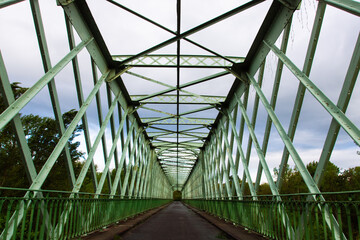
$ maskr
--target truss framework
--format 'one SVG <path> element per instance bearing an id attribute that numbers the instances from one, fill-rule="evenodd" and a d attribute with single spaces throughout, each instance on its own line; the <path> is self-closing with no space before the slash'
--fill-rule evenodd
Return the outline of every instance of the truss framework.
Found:
<path id="1" fill-rule="evenodd" d="M 319 189 L 340 129 L 344 130 L 352 141 L 360 146 L 360 130 L 349 118 L 346 113 L 359 71 L 360 59 L 360 38 L 356 43 L 337 103 L 332 102 L 309 77 L 313 63 L 322 23 L 327 4 L 360 17 L 360 3 L 351 0 L 341 1 L 329 0 L 319 1 L 303 68 L 299 68 L 286 55 L 293 14 L 300 4 L 299 0 L 273 1 L 253 43 L 246 57 L 231 57 L 222 55 L 189 39 L 191 35 L 230 17 L 257 6 L 262 0 L 250 1 L 189 30 L 181 33 L 181 1 L 177 1 L 177 30 L 173 31 L 115 1 L 106 1 L 174 35 L 175 36 L 134 55 L 111 55 L 103 39 L 85 0 L 66 1 L 58 0 L 59 9 L 64 11 L 70 51 L 52 67 L 38 0 L 29 0 L 44 71 L 44 75 L 19 98 L 15 99 L 2 55 L 0 59 L 1 94 L 6 106 L 0 117 L 0 130 L 11 124 L 20 150 L 30 186 L 25 198 L 29 196 L 30 191 L 40 191 L 56 161 L 65 161 L 71 188 L 70 198 L 74 198 L 80 191 L 86 176 L 90 172 L 96 199 L 108 185 L 109 199 L 116 196 L 134 198 L 171 198 L 172 190 L 182 190 L 186 198 L 223 199 L 243 199 L 246 186 L 253 200 L 258 200 L 257 191 L 264 175 L 275 199 L 281 201 L 282 177 L 290 156 L 299 171 L 310 193 L 309 200 L 325 201 Z M 40 171 L 36 171 L 19 114 L 47 86 L 53 112 L 57 122 L 60 139 Z M 330 114 L 331 122 L 314 177 L 310 175 L 297 149 L 293 143 L 306 91 Z M 72 65 L 77 98 L 77 113 L 69 126 L 65 127 L 62 117 L 61 104 L 55 84 L 57 76 L 68 64 Z M 281 123 L 275 111 L 284 65 L 299 82 L 288 130 Z M 83 125 L 86 150 L 86 158 L 79 174 L 75 174 L 68 146 L 68 140 L 79 122 Z M 208 96 L 187 90 L 191 87 L 230 76 L 235 79 L 228 96 Z M 277 180 L 271 175 L 267 155 L 273 125 L 284 145 Z M 129 95 L 126 88 L 126 77 L 130 76 L 165 87 L 167 89 L 144 95 Z M 176 86 L 141 75 L 135 70 L 145 68 L 176 68 Z M 264 93 L 262 84 L 269 51 L 278 59 L 270 102 Z M 87 80 L 86 84 L 94 84 L 89 94 L 84 94 L 80 72 L 79 57 L 84 51 L 91 57 L 92 81 Z M 180 82 L 180 72 L 181 68 L 218 68 L 223 70 L 187 83 Z M 22 205 L 9 221 L 9 231 L 1 233 L 0 239 L 11 239 L 26 211 L 27 206 Z M 327 225 L 332 228 L 337 239 L 346 239 L 332 213 L 318 205 Z M 180 41 L 187 41 L 212 55 L 182 55 Z M 99 126 L 92 141 L 89 120 L 90 111 L 89 106 L 95 102 Z M 259 105 L 266 110 L 265 133 L 260 137 L 256 130 L 258 120 Z M 63 212 L 58 226 L 46 226 L 54 231 L 56 236 L 60 236 L 71 209 Z M 99 180 L 97 179 L 94 158 L 99 150 L 104 161 L 104 167 Z M 174 43 L 178 47 L 175 55 L 156 55 L 152 53 Z M 255 180 L 249 170 L 252 150 L 255 150 L 258 166 Z M 289 239 L 294 239 L 302 231 L 288 226 L 286 234 Z M 254 89 L 252 116 L 248 115 L 249 88 Z M 0 8 L 11 7 L 22 0 L 0 0 Z M 285 209 L 278 209 L 282 224 L 286 227 L 289 217 Z M 159 107 L 165 104 L 176 105 L 176 114 Z M 105 89 L 107 105 L 101 104 L 101 89 Z M 180 111 L 180 105 L 192 105 L 192 110 Z M 215 110 L 216 114 L 211 117 L 198 117 Z M 274 44 L 282 34 L 281 47 Z M 146 110 L 152 113 L 147 116 L 141 112 Z M 248 139 L 247 144 L 242 142 L 246 134 Z M 75 45 L 76 35 L 81 40 Z M 110 173 L 112 164 L 115 172 Z M 43 216 L 47 217 L 49 213 L 43 212 Z M 35 196 L 42 197 L 41 191 Z M 59 159 L 63 152 L 64 159 Z"/>

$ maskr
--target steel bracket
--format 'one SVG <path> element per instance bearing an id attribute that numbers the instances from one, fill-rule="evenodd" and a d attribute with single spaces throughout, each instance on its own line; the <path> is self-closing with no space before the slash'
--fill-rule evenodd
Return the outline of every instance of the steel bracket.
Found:
<path id="1" fill-rule="evenodd" d="M 57 0 L 57 5 L 60 6 L 66 6 L 74 2 L 76 0 Z"/>
<path id="2" fill-rule="evenodd" d="M 133 67 L 126 66 L 122 66 L 117 69 L 116 70 L 116 74 L 110 78 L 106 80 L 108 81 L 106 82 L 111 82 L 118 78 L 119 77 L 127 71 Z"/>
<path id="3" fill-rule="evenodd" d="M 249 85 L 249 81 L 250 82 L 245 72 L 246 71 L 243 71 L 240 65 L 234 64 L 232 68 L 227 68 L 226 70 L 228 71 L 236 77 L 236 79 L 237 79 L 241 82 Z"/>
<path id="4" fill-rule="evenodd" d="M 290 0 L 277 0 L 286 7 L 291 10 L 299 10 L 300 8 L 301 1 L 298 5 L 294 5 Z"/>
<path id="5" fill-rule="evenodd" d="M 222 104 L 218 103 L 214 104 L 211 105 L 213 105 L 215 109 L 224 114 L 223 107 L 222 109 Z"/>

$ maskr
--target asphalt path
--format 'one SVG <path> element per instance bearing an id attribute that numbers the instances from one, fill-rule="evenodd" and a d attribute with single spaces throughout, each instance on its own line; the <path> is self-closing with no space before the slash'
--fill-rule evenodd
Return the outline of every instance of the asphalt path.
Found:
<path id="1" fill-rule="evenodd" d="M 180 202 L 175 201 L 168 206 L 157 213 L 144 222 L 128 231 L 123 235 L 119 237 L 119 239 L 128 240 L 191 240 L 206 240 L 232 239 L 225 234 L 219 229 L 185 206 Z"/>

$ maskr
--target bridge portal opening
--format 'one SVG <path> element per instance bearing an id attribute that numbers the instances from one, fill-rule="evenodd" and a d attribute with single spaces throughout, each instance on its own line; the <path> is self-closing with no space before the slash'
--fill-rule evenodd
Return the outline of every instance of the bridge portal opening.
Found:
<path id="1" fill-rule="evenodd" d="M 181 201 L 182 199 L 182 192 L 180 191 L 174 191 L 173 194 L 173 200 L 176 201 Z"/>

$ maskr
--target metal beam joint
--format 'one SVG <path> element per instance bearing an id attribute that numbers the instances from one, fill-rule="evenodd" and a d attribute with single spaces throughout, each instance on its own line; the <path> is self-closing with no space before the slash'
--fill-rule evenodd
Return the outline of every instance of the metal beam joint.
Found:
<path id="1" fill-rule="evenodd" d="M 291 10 L 298 10 L 300 9 L 300 5 L 301 3 L 299 4 L 295 2 L 297 1 L 285 0 L 278 0 L 278 2 L 279 2 L 287 8 Z"/>
<path id="2" fill-rule="evenodd" d="M 60 6 L 66 6 L 74 2 L 76 0 L 57 0 L 57 5 Z"/>

